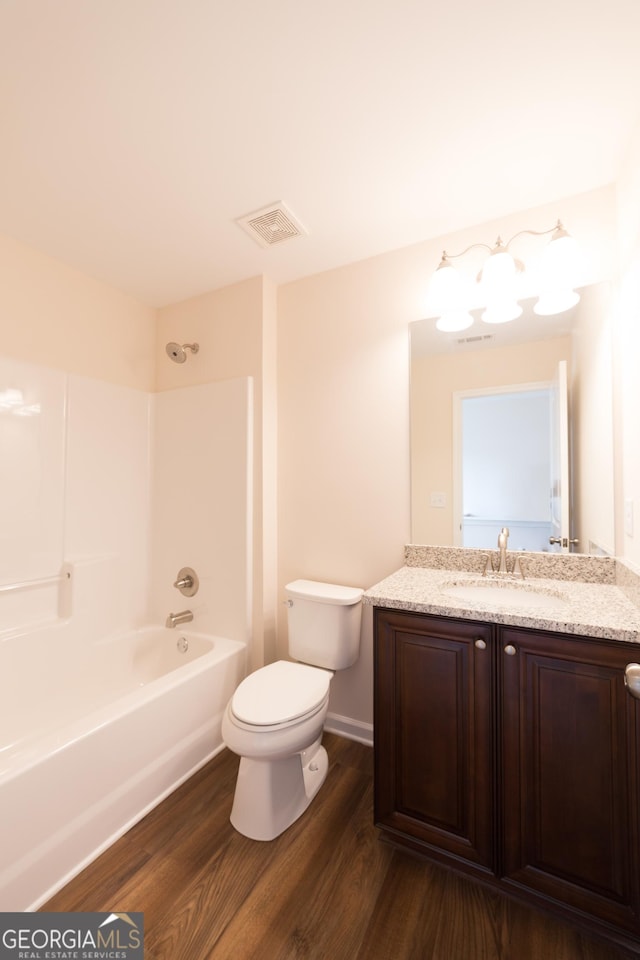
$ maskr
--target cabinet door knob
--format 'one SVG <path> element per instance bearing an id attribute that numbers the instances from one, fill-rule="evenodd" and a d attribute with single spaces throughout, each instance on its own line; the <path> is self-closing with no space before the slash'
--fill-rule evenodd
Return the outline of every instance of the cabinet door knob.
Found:
<path id="1" fill-rule="evenodd" d="M 481 638 L 477 638 L 475 641 L 475 647 L 481 650 L 487 649 L 486 648 L 486 642 Z"/>
<path id="2" fill-rule="evenodd" d="M 504 651 L 507 655 L 511 656 L 515 655 L 517 651 L 515 646 L 511 644 L 509 644 L 504 647 Z"/>
<path id="3" fill-rule="evenodd" d="M 635 699 L 640 699 L 640 663 L 629 663 L 625 669 L 624 681 L 628 691 Z"/>

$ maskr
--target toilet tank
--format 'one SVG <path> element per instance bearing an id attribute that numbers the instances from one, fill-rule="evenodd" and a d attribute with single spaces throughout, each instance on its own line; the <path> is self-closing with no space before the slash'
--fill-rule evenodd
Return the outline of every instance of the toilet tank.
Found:
<path id="1" fill-rule="evenodd" d="M 359 653 L 361 616 L 363 589 L 307 580 L 297 580 L 285 585 L 288 608 L 288 647 L 290 656 L 297 661 L 332 670 L 346 669 L 357 660 Z"/>

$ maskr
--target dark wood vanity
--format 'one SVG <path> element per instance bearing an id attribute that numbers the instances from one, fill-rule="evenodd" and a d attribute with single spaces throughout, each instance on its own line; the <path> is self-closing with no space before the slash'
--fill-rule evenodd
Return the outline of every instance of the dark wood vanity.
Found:
<path id="1" fill-rule="evenodd" d="M 509 894 L 550 910 L 635 952 L 640 952 L 640 703 L 624 688 L 625 665 L 640 658 L 640 650 L 627 643 L 376 606 L 374 610 L 375 770 L 375 821 L 385 838 L 477 878 Z"/>

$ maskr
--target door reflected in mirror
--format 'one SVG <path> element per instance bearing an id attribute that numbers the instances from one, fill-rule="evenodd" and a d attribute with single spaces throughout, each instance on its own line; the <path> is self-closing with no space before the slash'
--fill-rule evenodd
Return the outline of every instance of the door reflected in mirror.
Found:
<path id="1" fill-rule="evenodd" d="M 579 305 L 556 317 L 541 318 L 532 313 L 533 300 L 523 302 L 523 316 L 517 321 L 492 330 L 478 321 L 464 336 L 436 331 L 434 319 L 411 324 L 411 385 L 412 541 L 418 543 L 495 548 L 498 531 L 506 524 L 512 532 L 510 548 L 614 554 L 612 373 L 609 284 L 601 283 L 582 289 Z M 565 433 L 559 426 L 558 385 L 552 390 L 559 366 L 566 369 Z M 544 392 L 535 416 L 525 398 L 527 393 Z M 498 401 L 511 392 L 511 400 L 501 405 L 500 424 L 492 420 Z M 469 416 L 462 413 L 465 398 L 477 402 Z M 497 435 L 508 427 L 511 439 Z M 546 417 L 547 431 L 539 427 Z"/>
<path id="2" fill-rule="evenodd" d="M 510 531 L 510 548 L 539 551 L 547 549 L 552 532 L 550 495 L 552 466 L 550 417 L 551 413 L 551 388 L 549 384 L 519 386 L 515 384 L 496 392 L 495 387 L 488 390 L 456 392 L 454 396 L 454 437 L 459 453 L 459 468 L 454 455 L 454 517 L 460 516 L 453 529 L 456 545 L 475 548 L 494 548 L 502 527 L 507 525 Z"/>

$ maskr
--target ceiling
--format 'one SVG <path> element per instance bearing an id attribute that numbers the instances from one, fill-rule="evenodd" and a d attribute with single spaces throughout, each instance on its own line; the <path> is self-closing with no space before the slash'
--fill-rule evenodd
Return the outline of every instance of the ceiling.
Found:
<path id="1" fill-rule="evenodd" d="M 0 0 L 0 231 L 154 305 L 164 305 L 262 273 L 281 283 L 614 182 L 640 108 L 639 0 L 541 0 L 526 4 L 513 0 L 450 0 L 445 5 L 424 0 L 103 0 Z M 240 229 L 235 219 L 282 200 L 305 227 L 307 235 L 263 249 Z"/>

